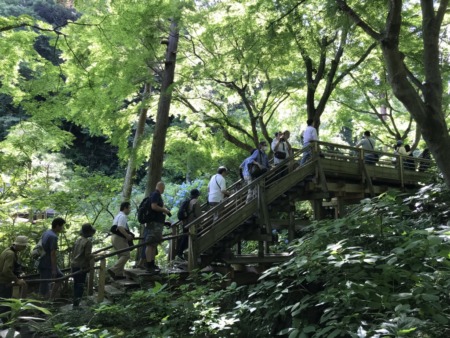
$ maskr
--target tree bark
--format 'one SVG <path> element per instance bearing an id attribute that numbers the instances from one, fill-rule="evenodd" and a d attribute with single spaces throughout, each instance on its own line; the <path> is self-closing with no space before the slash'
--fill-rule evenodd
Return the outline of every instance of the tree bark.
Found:
<path id="1" fill-rule="evenodd" d="M 145 128 L 147 116 L 147 107 L 146 100 L 150 93 L 150 85 L 146 82 L 144 89 L 143 96 L 142 100 L 143 100 L 142 106 L 140 109 L 139 118 L 137 124 L 134 138 L 130 156 L 128 161 L 126 173 L 124 181 L 123 189 L 122 193 L 123 201 L 130 201 L 132 188 L 136 171 L 136 163 L 137 151 L 141 143 Z"/>
<path id="2" fill-rule="evenodd" d="M 163 75 L 156 119 L 155 132 L 154 132 L 147 174 L 148 178 L 146 189 L 146 196 L 155 189 L 157 182 L 161 180 L 167 131 L 169 124 L 169 114 L 172 95 L 172 89 L 171 87 L 174 81 L 176 58 L 179 36 L 177 24 L 174 19 L 172 20 L 166 54 L 165 66 Z"/>

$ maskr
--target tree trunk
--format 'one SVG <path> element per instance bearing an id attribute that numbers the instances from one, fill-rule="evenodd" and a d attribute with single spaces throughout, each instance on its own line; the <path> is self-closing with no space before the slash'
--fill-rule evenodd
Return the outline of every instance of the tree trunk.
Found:
<path id="1" fill-rule="evenodd" d="M 177 49 L 179 36 L 176 22 L 172 19 L 166 54 L 165 68 L 163 75 L 156 119 L 155 132 L 154 132 L 148 169 L 148 179 L 146 189 L 146 196 L 155 189 L 157 182 L 161 180 L 167 131 L 169 124 L 169 114 L 172 95 L 172 86 L 174 79 Z"/>
<path id="2" fill-rule="evenodd" d="M 335 0 L 341 9 L 363 30 L 374 39 L 380 42 L 388 74 L 388 79 L 394 94 L 402 103 L 415 120 L 420 131 L 444 178 L 446 183 L 450 188 L 450 158 L 448 154 L 450 147 L 450 137 L 448 128 L 442 108 L 442 98 L 443 90 L 440 66 L 439 34 L 444 16 L 448 6 L 449 0 L 441 0 L 437 12 L 435 8 L 435 1 L 422 0 L 421 5 L 422 12 L 423 68 L 426 79 L 423 83 L 417 79 L 408 70 L 403 60 L 404 56 L 399 47 L 402 18 L 403 0 L 390 0 L 389 5 L 389 10 L 383 34 L 376 32 L 351 8 L 346 4 L 345 0 Z M 421 90 L 422 95 L 417 92 L 415 85 Z"/>
<path id="3" fill-rule="evenodd" d="M 128 161 L 126 173 L 124 181 L 123 189 L 122 193 L 123 197 L 123 201 L 130 201 L 132 188 L 136 171 L 136 163 L 137 151 L 141 143 L 145 128 L 147 116 L 147 107 L 146 100 L 150 93 L 150 86 L 147 82 L 144 87 L 142 107 L 140 109 L 139 118 L 137 124 L 131 152 L 130 157 Z"/>

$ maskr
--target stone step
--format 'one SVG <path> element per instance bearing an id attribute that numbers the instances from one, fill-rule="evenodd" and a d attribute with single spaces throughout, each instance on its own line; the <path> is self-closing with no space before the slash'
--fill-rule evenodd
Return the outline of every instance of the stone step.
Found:
<path id="1" fill-rule="evenodd" d="M 117 299 L 125 295 L 125 292 L 121 290 L 117 289 L 117 288 L 110 284 L 106 284 L 105 287 L 105 297 L 110 300 L 114 302 Z"/>
<path id="2" fill-rule="evenodd" d="M 131 289 L 135 289 L 140 288 L 141 284 L 131 279 L 123 279 L 119 280 L 116 280 L 111 283 L 111 285 L 120 290 L 122 290 L 127 291 Z"/>

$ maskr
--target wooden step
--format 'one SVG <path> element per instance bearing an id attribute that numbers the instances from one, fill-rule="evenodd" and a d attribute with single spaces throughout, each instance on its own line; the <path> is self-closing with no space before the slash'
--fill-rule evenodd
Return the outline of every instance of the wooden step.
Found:
<path id="1" fill-rule="evenodd" d="M 119 280 L 116 280 L 111 283 L 111 285 L 120 290 L 127 291 L 131 289 L 136 289 L 140 287 L 140 283 L 137 282 L 131 279 L 123 279 Z"/>

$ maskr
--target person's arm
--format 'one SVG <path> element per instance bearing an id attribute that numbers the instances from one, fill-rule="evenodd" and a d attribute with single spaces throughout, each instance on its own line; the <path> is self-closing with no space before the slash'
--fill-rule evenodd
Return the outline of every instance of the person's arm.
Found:
<path id="1" fill-rule="evenodd" d="M 224 176 L 222 176 L 218 183 L 222 193 L 223 194 L 226 196 L 229 196 L 230 194 L 226 189 L 226 182 L 224 178 L 222 177 Z"/>
<path id="2" fill-rule="evenodd" d="M 167 208 L 163 207 L 160 207 L 157 203 L 153 202 L 152 202 L 151 206 L 152 210 L 157 211 L 155 212 L 160 212 L 164 213 L 168 215 L 170 212 Z"/>
<path id="3" fill-rule="evenodd" d="M 125 227 L 119 227 L 118 225 L 117 230 L 129 241 L 133 239 L 133 236 L 127 232 Z"/>
<path id="4" fill-rule="evenodd" d="M 272 148 L 272 149 L 274 152 L 278 151 L 279 146 L 281 142 L 280 143 L 280 139 L 278 139 L 277 138 L 276 143 Z"/>
<path id="5" fill-rule="evenodd" d="M 198 201 L 193 205 L 193 212 L 194 218 L 196 218 L 200 216 L 201 214 L 201 209 L 199 204 Z"/>

